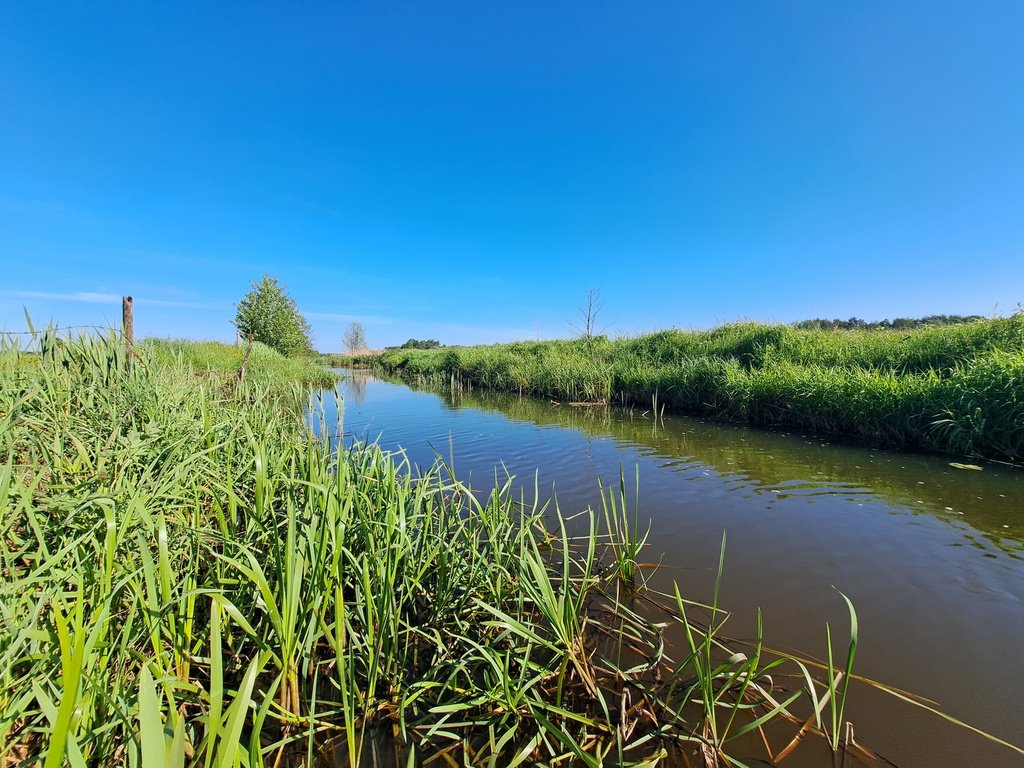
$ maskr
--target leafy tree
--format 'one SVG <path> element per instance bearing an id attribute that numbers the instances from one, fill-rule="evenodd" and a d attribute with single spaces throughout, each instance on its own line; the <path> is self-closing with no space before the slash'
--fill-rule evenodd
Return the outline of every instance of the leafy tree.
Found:
<path id="1" fill-rule="evenodd" d="M 276 278 L 264 275 L 259 283 L 252 283 L 252 289 L 236 306 L 235 326 L 244 337 L 251 333 L 253 338 L 288 356 L 310 352 L 312 348 L 312 333 L 309 323 L 300 312 L 294 299 L 286 293 L 284 286 L 279 284 Z"/>
<path id="2" fill-rule="evenodd" d="M 368 348 L 365 331 L 361 323 L 357 322 L 352 322 L 346 331 L 343 337 L 343 344 L 346 350 L 350 353 L 354 353 Z"/>

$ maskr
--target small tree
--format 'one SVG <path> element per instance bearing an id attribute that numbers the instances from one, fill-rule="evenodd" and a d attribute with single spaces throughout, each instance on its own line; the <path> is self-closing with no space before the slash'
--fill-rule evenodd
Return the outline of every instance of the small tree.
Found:
<path id="1" fill-rule="evenodd" d="M 365 331 L 361 323 L 357 322 L 352 322 L 343 336 L 343 344 L 346 350 L 350 353 L 354 353 L 368 348 Z"/>
<path id="2" fill-rule="evenodd" d="M 580 339 L 584 341 L 592 357 L 594 353 L 594 343 L 595 337 L 603 333 L 603 329 L 598 329 L 598 316 L 603 308 L 603 303 L 598 289 L 592 288 L 586 292 L 584 301 L 578 309 L 579 324 L 570 323 L 570 327 L 577 333 Z"/>
<path id="3" fill-rule="evenodd" d="M 244 338 L 251 333 L 254 340 L 262 342 L 284 355 L 293 355 L 311 352 L 312 346 L 312 334 L 310 326 L 299 310 L 295 300 L 286 293 L 284 286 L 279 284 L 276 278 L 264 275 L 259 283 L 252 283 L 252 290 L 236 305 L 235 325 Z"/>

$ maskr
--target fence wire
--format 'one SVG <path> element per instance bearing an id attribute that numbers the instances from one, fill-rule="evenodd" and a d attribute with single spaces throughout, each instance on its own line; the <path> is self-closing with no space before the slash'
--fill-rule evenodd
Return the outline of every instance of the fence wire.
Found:
<path id="1" fill-rule="evenodd" d="M 50 326 L 44 329 L 20 331 L 16 331 L 0 330 L 0 335 L 9 336 L 37 336 L 50 331 L 55 331 L 60 332 L 84 329 L 111 332 L 121 336 L 124 332 L 120 329 L 108 326 L 90 325 L 74 325 L 72 326 Z"/>

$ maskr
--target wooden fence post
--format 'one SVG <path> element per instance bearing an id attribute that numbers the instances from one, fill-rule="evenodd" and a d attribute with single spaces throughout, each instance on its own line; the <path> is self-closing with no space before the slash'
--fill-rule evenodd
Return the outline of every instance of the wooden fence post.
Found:
<path id="1" fill-rule="evenodd" d="M 126 359 L 130 360 L 134 354 L 134 330 L 133 307 L 133 296 L 124 296 L 122 303 L 122 332 L 124 337 L 126 353 Z"/>
<path id="2" fill-rule="evenodd" d="M 238 380 L 240 385 L 243 383 L 246 376 L 249 360 L 253 347 L 253 334 L 251 330 L 248 335 L 248 347 L 244 355 L 243 361 L 238 376 Z"/>

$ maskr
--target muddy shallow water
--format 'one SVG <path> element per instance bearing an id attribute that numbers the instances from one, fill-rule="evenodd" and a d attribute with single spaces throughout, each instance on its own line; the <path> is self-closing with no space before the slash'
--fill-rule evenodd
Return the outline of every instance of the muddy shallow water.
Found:
<path id="1" fill-rule="evenodd" d="M 639 467 L 641 516 L 652 521 L 646 561 L 662 563 L 652 579 L 653 587 L 669 591 L 674 580 L 688 597 L 709 598 L 723 530 L 728 539 L 721 604 L 733 612 L 730 635 L 751 637 L 758 607 L 763 611 L 767 644 L 823 657 L 826 620 L 841 639 L 849 623 L 839 589 L 854 600 L 862 634 L 854 672 L 930 698 L 946 713 L 1021 746 L 1024 732 L 1024 469 L 984 463 L 980 471 L 953 467 L 949 458 L 872 450 L 799 434 L 781 434 L 669 415 L 660 421 L 636 409 L 576 408 L 531 399 L 474 392 L 453 396 L 417 390 L 359 372 L 346 372 L 341 384 L 344 440 L 377 440 L 384 448 L 403 449 L 414 464 L 428 466 L 439 455 L 452 460 L 457 476 L 484 490 L 511 473 L 531 495 L 536 482 L 544 498 L 554 492 L 563 513 L 599 505 L 598 478 L 617 484 L 621 467 L 630 481 Z M 862 687 L 854 691 L 848 709 L 858 740 L 901 766 L 1024 766 L 1024 757 L 926 713 Z M 327 425 L 336 424 L 334 393 L 323 394 Z"/>

